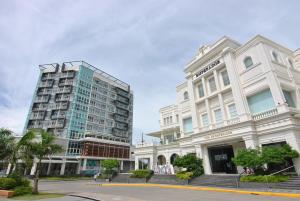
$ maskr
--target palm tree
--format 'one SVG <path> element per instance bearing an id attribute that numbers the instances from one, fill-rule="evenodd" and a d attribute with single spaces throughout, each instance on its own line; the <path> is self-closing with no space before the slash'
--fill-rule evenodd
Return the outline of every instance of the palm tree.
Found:
<path id="1" fill-rule="evenodd" d="M 12 136 L 12 131 L 8 130 L 10 129 L 0 128 L 0 160 L 7 162 L 11 164 L 11 166 L 10 170 L 12 170 L 16 164 L 18 157 L 18 149 L 17 144 L 13 135 Z"/>
<path id="2" fill-rule="evenodd" d="M 29 130 L 22 138 L 19 142 L 19 148 L 21 157 L 28 169 L 33 163 L 34 159 L 37 159 L 37 166 L 36 170 L 34 174 L 34 180 L 33 193 L 38 193 L 38 182 L 39 176 L 41 169 L 41 160 L 47 156 L 59 153 L 63 151 L 63 149 L 61 145 L 55 144 L 55 136 L 43 130 Z M 31 165 L 29 166 L 26 165 Z"/>

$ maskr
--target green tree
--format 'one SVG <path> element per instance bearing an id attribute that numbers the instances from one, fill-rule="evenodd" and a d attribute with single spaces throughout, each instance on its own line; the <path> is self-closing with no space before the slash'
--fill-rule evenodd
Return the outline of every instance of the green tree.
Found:
<path id="1" fill-rule="evenodd" d="M 287 161 L 287 160 L 299 157 L 299 153 L 295 150 L 292 149 L 290 145 L 286 144 L 280 147 L 271 146 L 263 147 L 262 152 L 262 160 L 267 164 L 281 164 Z"/>
<path id="2" fill-rule="evenodd" d="M 108 174 L 112 174 L 113 170 L 114 169 L 118 167 L 119 166 L 119 162 L 117 160 L 113 159 L 106 159 L 102 161 L 101 162 L 101 167 L 105 169 L 105 173 Z"/>
<path id="3" fill-rule="evenodd" d="M 193 172 L 193 176 L 199 176 L 204 173 L 202 163 L 202 159 L 196 157 L 196 156 L 192 154 L 188 154 L 186 155 L 177 157 L 174 162 L 173 165 L 181 168 L 186 168 L 186 171 L 189 172 Z"/>
<path id="4" fill-rule="evenodd" d="M 12 170 L 16 164 L 18 157 L 18 149 L 17 144 L 13 135 L 12 136 L 12 131 L 9 130 L 4 128 L 0 128 L 0 160 L 5 161 L 11 164 L 11 169 L 9 170 Z"/>
<path id="5" fill-rule="evenodd" d="M 34 180 L 33 193 L 38 193 L 38 186 L 39 174 L 41 170 L 41 162 L 43 158 L 50 155 L 59 153 L 63 151 L 63 147 L 61 145 L 55 144 L 55 136 L 43 130 L 29 130 L 21 139 L 19 142 L 19 149 L 20 149 L 22 153 L 21 155 L 22 159 L 27 160 L 27 165 L 31 163 L 32 164 L 33 163 L 33 159 L 37 159 L 37 166 L 36 170 L 34 174 Z"/>
<path id="6" fill-rule="evenodd" d="M 256 149 L 241 149 L 243 150 L 238 150 L 237 154 L 232 160 L 236 165 L 253 169 L 255 171 L 259 169 L 261 169 L 261 167 L 264 163 L 263 159 L 262 159 L 260 151 Z"/>

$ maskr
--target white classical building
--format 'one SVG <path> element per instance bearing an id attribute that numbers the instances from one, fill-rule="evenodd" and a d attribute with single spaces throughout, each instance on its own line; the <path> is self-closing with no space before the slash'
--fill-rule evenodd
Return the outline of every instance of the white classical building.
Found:
<path id="1" fill-rule="evenodd" d="M 160 144 L 138 144 L 135 149 L 135 168 L 148 168 L 153 169 L 158 164 L 171 164 L 176 156 L 192 153 L 203 159 L 205 174 L 222 173 L 234 174 L 242 172 L 242 168 L 234 165 L 231 160 L 240 148 L 255 148 L 265 146 L 280 146 L 287 143 L 300 153 L 300 49 L 293 51 L 262 36 L 258 35 L 243 45 L 227 37 L 222 38 L 213 44 L 201 47 L 195 57 L 186 66 L 184 70 L 186 77 L 185 81 L 176 88 L 177 96 L 176 104 L 165 107 L 160 109 L 160 131 L 149 133 L 149 136 L 160 138 Z M 280 169 L 294 165 L 294 170 L 300 175 L 300 159 L 295 159 L 287 163 L 273 168 Z"/>

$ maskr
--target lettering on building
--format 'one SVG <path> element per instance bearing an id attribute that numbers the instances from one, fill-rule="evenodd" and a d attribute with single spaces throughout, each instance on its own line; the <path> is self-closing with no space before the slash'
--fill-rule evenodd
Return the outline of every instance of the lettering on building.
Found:
<path id="1" fill-rule="evenodd" d="M 204 138 L 208 140 L 213 139 L 214 139 L 227 136 L 231 134 L 231 132 L 224 132 L 220 133 L 217 133 L 205 136 Z"/>
<path id="2" fill-rule="evenodd" d="M 213 62 L 208 65 L 202 69 L 197 73 L 195 75 L 196 78 L 200 76 L 205 73 L 219 64 L 220 64 L 220 60 L 217 60 Z"/>

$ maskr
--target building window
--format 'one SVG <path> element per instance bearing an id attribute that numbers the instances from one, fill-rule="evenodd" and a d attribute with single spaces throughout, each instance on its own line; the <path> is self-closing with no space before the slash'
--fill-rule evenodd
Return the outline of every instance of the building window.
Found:
<path id="1" fill-rule="evenodd" d="M 206 113 L 201 115 L 202 123 L 203 126 L 208 126 L 209 124 L 208 114 Z"/>
<path id="2" fill-rule="evenodd" d="M 189 98 L 188 92 L 186 90 L 184 93 L 184 100 L 188 100 Z"/>
<path id="3" fill-rule="evenodd" d="M 204 90 L 202 82 L 201 82 L 198 87 L 199 96 L 200 98 L 204 97 L 205 93 L 204 95 Z"/>
<path id="4" fill-rule="evenodd" d="M 227 86 L 231 83 L 230 82 L 227 71 L 222 71 L 221 74 L 223 82 L 224 87 L 225 86 Z"/>
<path id="5" fill-rule="evenodd" d="M 270 89 L 268 89 L 246 98 L 251 112 L 253 114 L 269 110 L 274 108 L 275 106 L 272 95 L 270 91 Z"/>
<path id="6" fill-rule="evenodd" d="M 294 67 L 293 63 L 291 59 L 288 59 L 289 64 L 291 68 L 295 68 Z"/>
<path id="7" fill-rule="evenodd" d="M 246 68 L 248 68 L 252 66 L 253 66 L 253 62 L 251 57 L 246 57 L 244 60 L 244 64 Z"/>
<path id="8" fill-rule="evenodd" d="M 272 51 L 272 56 L 275 61 L 278 62 L 278 54 L 274 51 Z"/>
<path id="9" fill-rule="evenodd" d="M 210 91 L 212 93 L 217 90 L 215 81 L 214 77 L 212 77 L 208 79 Z"/>
<path id="10" fill-rule="evenodd" d="M 289 107 L 294 107 L 295 109 L 295 106 L 296 108 L 295 103 L 293 99 L 292 94 L 290 91 L 283 90 L 283 92 L 286 102 L 287 103 Z"/>
<path id="11" fill-rule="evenodd" d="M 236 108 L 234 103 L 229 105 L 228 106 L 228 110 L 230 118 L 234 118 L 237 117 L 237 113 Z"/>
<path id="12" fill-rule="evenodd" d="M 221 109 L 217 109 L 215 110 L 214 111 L 215 119 L 215 123 L 217 123 L 217 124 L 222 122 L 223 120 Z"/>
<path id="13" fill-rule="evenodd" d="M 193 132 L 192 118 L 190 116 L 189 118 L 183 119 L 183 129 L 185 133 L 188 133 Z"/>

